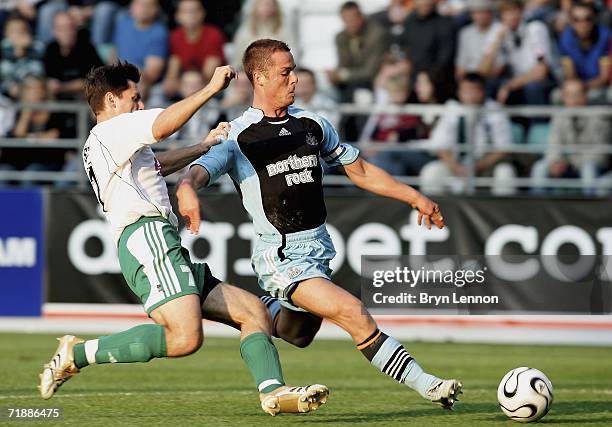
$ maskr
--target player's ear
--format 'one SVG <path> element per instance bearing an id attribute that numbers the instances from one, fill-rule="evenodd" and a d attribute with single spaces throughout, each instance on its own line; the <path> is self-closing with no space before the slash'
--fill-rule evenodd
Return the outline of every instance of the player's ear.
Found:
<path id="1" fill-rule="evenodd" d="M 263 73 L 258 72 L 254 72 L 253 75 L 253 80 L 255 84 L 255 85 L 259 86 L 263 86 L 263 85 L 265 81 L 265 77 L 263 74 Z"/>
<path id="2" fill-rule="evenodd" d="M 105 95 L 105 104 L 110 108 L 115 109 L 116 107 L 115 97 L 113 93 L 109 91 Z"/>

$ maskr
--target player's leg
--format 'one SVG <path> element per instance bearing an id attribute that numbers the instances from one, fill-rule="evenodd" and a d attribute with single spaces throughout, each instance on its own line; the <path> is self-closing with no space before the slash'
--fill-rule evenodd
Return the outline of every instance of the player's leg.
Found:
<path id="1" fill-rule="evenodd" d="M 252 375 L 259 392 L 262 409 L 272 415 L 283 413 L 308 412 L 316 409 L 326 402 L 329 392 L 326 386 L 318 384 L 302 387 L 286 387 L 284 381 L 279 356 L 276 348 L 270 339 L 271 325 L 271 319 L 263 303 L 254 295 L 237 287 L 223 283 L 216 286 L 208 294 L 202 306 L 203 316 L 207 319 L 225 323 L 240 330 L 241 335 L 240 354 Z"/>
<path id="2" fill-rule="evenodd" d="M 156 324 L 142 324 L 122 332 L 85 341 L 71 335 L 67 335 L 59 339 L 60 343 L 51 361 L 45 365 L 43 372 L 40 376 L 41 381 L 39 387 L 43 399 L 49 399 L 62 384 L 85 367 L 91 364 L 147 362 L 154 358 L 185 356 L 194 352 L 201 346 L 202 340 L 200 301 L 198 295 L 186 295 L 168 302 L 150 313 Z"/>
<path id="3" fill-rule="evenodd" d="M 348 292 L 324 278 L 312 278 L 300 282 L 291 293 L 291 303 L 308 311 L 318 316 L 329 320 L 336 324 L 350 334 L 357 347 L 372 365 L 401 383 L 405 384 L 415 390 L 423 397 L 450 409 L 461 390 L 461 384 L 455 380 L 443 380 L 424 371 L 416 361 L 398 341 L 379 330 L 376 323 L 360 300 Z"/>
<path id="4" fill-rule="evenodd" d="M 260 298 L 267 308 L 272 318 L 272 332 L 273 336 L 280 338 L 299 348 L 304 348 L 311 344 L 320 328 L 322 322 L 321 318 L 308 312 L 292 310 L 281 305 L 278 299 L 266 295 Z"/>
<path id="5" fill-rule="evenodd" d="M 142 301 L 146 312 L 157 323 L 139 325 L 125 331 L 85 342 L 71 334 L 60 338 L 60 344 L 50 362 L 44 366 L 39 388 L 43 398 L 49 399 L 61 385 L 89 364 L 147 362 L 153 358 L 183 356 L 196 351 L 202 343 L 200 296 L 187 262 L 184 257 L 176 229 L 163 218 L 144 218 L 126 228 L 119 242 L 119 258 L 122 272 L 130 288 Z"/>

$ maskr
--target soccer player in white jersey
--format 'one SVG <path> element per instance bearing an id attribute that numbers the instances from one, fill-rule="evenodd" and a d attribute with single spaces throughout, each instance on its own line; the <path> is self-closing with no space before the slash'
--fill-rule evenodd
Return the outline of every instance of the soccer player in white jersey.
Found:
<path id="1" fill-rule="evenodd" d="M 287 387 L 284 382 L 278 354 L 270 339 L 271 319 L 263 303 L 254 295 L 216 279 L 206 264 L 192 263 L 188 252 L 181 245 L 177 227 L 177 218 L 172 211 L 164 177 L 180 169 L 227 137 L 228 123 L 222 123 L 199 144 L 177 150 L 154 154 L 150 146 L 177 132 L 213 95 L 226 88 L 236 74 L 230 66 L 218 67 L 208 85 L 193 95 L 164 109 L 145 110 L 137 87 L 140 77 L 138 68 L 126 62 L 97 68 L 87 76 L 85 94 L 97 122 L 91 131 L 83 150 L 84 165 L 95 194 L 114 233 L 122 272 L 130 288 L 142 301 L 144 309 L 155 323 L 138 325 L 129 330 L 87 341 L 68 335 L 61 337 L 58 349 L 40 376 L 40 394 L 45 399 L 49 399 L 65 381 L 90 364 L 147 362 L 153 358 L 186 356 L 198 350 L 203 341 L 202 318 L 223 322 L 239 329 L 241 333 L 240 354 L 251 372 L 258 388 L 262 409 L 272 415 L 283 412 L 310 412 L 326 402 L 328 394 L 327 387 L 317 384 L 305 387 Z"/>
<path id="2" fill-rule="evenodd" d="M 362 159 L 357 149 L 340 141 L 334 128 L 327 120 L 314 113 L 292 107 L 297 79 L 294 60 L 287 45 L 281 41 L 262 39 L 252 43 L 245 52 L 243 60 L 244 69 L 254 88 L 253 106 L 231 123 L 229 139 L 213 147 L 193 164 L 187 176 L 177 187 L 180 214 L 188 217 L 191 230 L 197 232 L 199 225 L 199 202 L 193 190 L 213 183 L 226 172 L 239 187 L 243 203 L 253 220 L 256 236 L 252 257 L 252 263 L 260 286 L 273 296 L 263 298 L 273 318 L 274 334 L 299 347 L 308 346 L 319 329 L 322 319 L 327 319 L 344 329 L 352 338 L 356 346 L 373 365 L 396 380 L 415 389 L 422 397 L 451 410 L 463 385 L 457 380 L 444 380 L 425 372 L 399 342 L 378 329 L 377 324 L 360 300 L 332 282 L 329 264 L 336 253 L 325 225 L 326 212 L 323 197 L 320 157 L 330 166 L 339 166 L 354 184 L 373 193 L 399 200 L 419 210 L 419 222 L 444 228 L 444 222 L 438 206 L 418 191 L 398 181 L 381 169 Z"/>

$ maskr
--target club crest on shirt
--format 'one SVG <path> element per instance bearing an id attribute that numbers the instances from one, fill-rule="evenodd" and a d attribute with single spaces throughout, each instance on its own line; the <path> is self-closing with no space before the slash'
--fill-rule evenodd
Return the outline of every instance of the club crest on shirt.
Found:
<path id="1" fill-rule="evenodd" d="M 308 133 L 306 137 L 306 143 L 309 145 L 313 146 L 317 146 L 318 144 L 317 138 L 311 133 Z"/>
<path id="2" fill-rule="evenodd" d="M 162 167 L 160 163 L 157 158 L 155 158 L 154 163 L 155 170 L 161 175 L 161 171 Z"/>
<path id="3" fill-rule="evenodd" d="M 287 272 L 287 274 L 290 279 L 294 279 L 302 273 L 302 270 L 298 267 L 291 267 Z"/>

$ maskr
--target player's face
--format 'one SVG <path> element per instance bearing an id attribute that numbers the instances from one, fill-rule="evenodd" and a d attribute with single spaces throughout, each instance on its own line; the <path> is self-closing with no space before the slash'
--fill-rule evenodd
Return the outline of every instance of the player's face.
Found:
<path id="1" fill-rule="evenodd" d="M 294 70 L 296 66 L 293 57 L 290 52 L 276 51 L 271 57 L 271 64 L 267 73 L 262 80 L 264 93 L 267 99 L 271 101 L 276 108 L 286 108 L 294 102 L 295 98 L 295 90 L 298 78 Z"/>
<path id="2" fill-rule="evenodd" d="M 111 107 L 116 114 L 117 115 L 125 113 L 133 112 L 137 110 L 144 110 L 144 105 L 136 83 L 129 81 L 128 83 L 129 87 L 118 96 L 114 96 L 111 103 Z"/>

